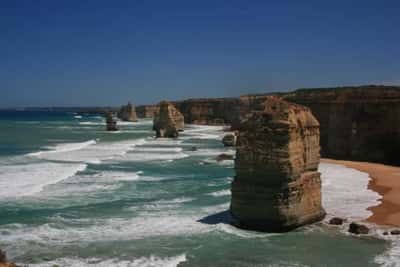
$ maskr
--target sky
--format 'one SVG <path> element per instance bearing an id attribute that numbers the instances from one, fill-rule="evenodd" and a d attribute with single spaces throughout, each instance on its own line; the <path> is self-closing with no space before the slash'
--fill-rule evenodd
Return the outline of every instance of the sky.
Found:
<path id="1" fill-rule="evenodd" d="M 400 84 L 400 0 L 327 1 L 321 0 L 300 1 L 210 0 L 126 0 L 57 0 L 1 0 L 0 8 L 0 107 L 45 106 L 92 106 L 119 105 L 131 101 L 136 104 L 155 103 L 162 100 L 173 100 L 200 97 L 214 97 L 237 96 L 242 94 L 292 90 L 296 88 L 370 84 Z"/>

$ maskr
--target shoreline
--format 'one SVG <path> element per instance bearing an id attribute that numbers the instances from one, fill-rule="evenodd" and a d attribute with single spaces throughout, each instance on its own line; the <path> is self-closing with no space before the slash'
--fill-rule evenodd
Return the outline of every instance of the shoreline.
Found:
<path id="1" fill-rule="evenodd" d="M 373 213 L 366 221 L 380 225 L 400 227 L 400 167 L 381 164 L 377 163 L 361 162 L 329 159 L 323 158 L 321 162 L 344 165 L 346 167 L 355 169 L 362 172 L 368 173 L 371 178 L 368 185 L 368 189 L 372 190 L 378 193 L 381 197 L 380 199 L 381 203 L 376 206 L 370 207 L 367 209 Z"/>

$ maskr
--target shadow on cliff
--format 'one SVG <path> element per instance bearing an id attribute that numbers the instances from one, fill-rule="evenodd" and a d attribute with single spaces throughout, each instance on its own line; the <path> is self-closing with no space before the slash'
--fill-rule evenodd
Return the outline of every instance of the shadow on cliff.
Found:
<path id="1" fill-rule="evenodd" d="M 225 224 L 233 224 L 234 220 L 229 210 L 224 211 L 220 212 L 219 212 L 205 217 L 198 220 L 198 222 L 210 225 L 214 225 L 222 223 Z"/>

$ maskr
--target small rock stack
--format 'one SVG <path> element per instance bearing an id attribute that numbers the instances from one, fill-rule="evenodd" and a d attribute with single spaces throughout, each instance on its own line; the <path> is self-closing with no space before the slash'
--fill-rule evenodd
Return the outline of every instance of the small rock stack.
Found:
<path id="1" fill-rule="evenodd" d="M 269 96 L 263 104 L 263 110 L 251 113 L 240 123 L 235 166 L 236 175 L 231 187 L 232 194 L 231 207 L 231 212 L 239 227 L 247 229 L 272 232 L 280 232 L 287 231 L 306 224 L 321 220 L 326 215 L 321 205 L 321 186 L 320 173 L 317 171 L 320 157 L 319 134 L 319 124 L 308 108 L 287 102 L 277 97 Z"/>
<path id="2" fill-rule="evenodd" d="M 117 123 L 113 116 L 112 112 L 108 112 L 105 114 L 106 120 L 106 130 L 109 131 L 118 131 Z"/>
<path id="3" fill-rule="evenodd" d="M 117 115 L 117 117 L 123 121 L 134 122 L 138 121 L 137 120 L 137 117 L 135 108 L 130 102 L 126 105 L 121 107 Z"/>
<path id="4" fill-rule="evenodd" d="M 183 131 L 184 127 L 184 118 L 182 114 L 175 108 L 173 104 L 168 102 L 164 101 L 159 104 L 160 108 L 159 112 L 154 118 L 153 124 L 153 128 L 156 132 L 156 137 L 166 137 L 173 138 L 178 137 L 180 131 Z"/>

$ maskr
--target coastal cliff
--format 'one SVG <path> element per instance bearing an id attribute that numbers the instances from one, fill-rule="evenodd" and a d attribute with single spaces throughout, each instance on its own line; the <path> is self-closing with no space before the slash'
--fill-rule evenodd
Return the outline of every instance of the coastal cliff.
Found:
<path id="1" fill-rule="evenodd" d="M 240 124 L 235 165 L 236 175 L 231 186 L 232 195 L 231 206 L 231 213 L 238 222 L 239 227 L 256 230 L 278 232 L 290 230 L 299 226 L 317 221 L 323 218 L 325 214 L 321 206 L 321 184 L 320 175 L 317 171 L 319 163 L 319 124 L 308 108 L 284 101 L 277 97 L 269 96 L 263 104 L 263 110 L 251 112 Z"/>
<path id="2" fill-rule="evenodd" d="M 157 105 L 142 105 L 136 107 L 136 113 L 139 119 L 140 118 L 154 118 L 159 111 L 159 106 Z"/>
<path id="3" fill-rule="evenodd" d="M 123 121 L 134 122 L 138 121 L 137 120 L 137 117 L 135 107 L 130 103 L 129 103 L 126 105 L 121 107 L 119 111 L 118 112 L 117 117 Z"/>
<path id="4" fill-rule="evenodd" d="M 154 118 L 153 124 L 153 128 L 156 132 L 156 137 L 178 137 L 180 131 L 183 131 L 184 127 L 184 118 L 182 114 L 175 108 L 173 104 L 168 102 L 164 101 L 159 104 L 160 108 L 159 112 L 157 114 Z"/>
<path id="5" fill-rule="evenodd" d="M 174 104 L 179 111 L 184 115 L 186 123 L 194 124 L 207 125 L 217 125 L 230 124 L 240 116 L 240 99 L 236 98 L 211 98 L 209 99 L 191 99 L 182 101 L 174 102 Z"/>
<path id="6" fill-rule="evenodd" d="M 380 162 L 395 165 L 400 165 L 400 158 L 398 154 L 400 150 L 400 87 L 382 86 L 362 86 L 358 87 L 327 88 L 321 89 L 300 89 L 286 95 L 284 98 L 289 101 L 309 107 L 321 124 L 321 155 L 324 157 L 362 161 Z"/>

